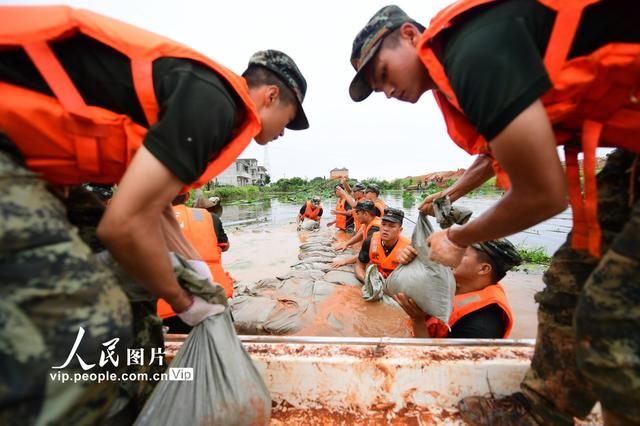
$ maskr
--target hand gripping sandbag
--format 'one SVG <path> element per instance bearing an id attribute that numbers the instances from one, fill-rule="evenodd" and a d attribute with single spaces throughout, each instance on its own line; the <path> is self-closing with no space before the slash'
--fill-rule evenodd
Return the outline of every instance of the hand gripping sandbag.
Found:
<path id="1" fill-rule="evenodd" d="M 407 265 L 399 265 L 387 278 L 386 282 L 385 293 L 391 296 L 402 293 L 414 300 L 419 307 L 427 314 L 435 317 L 447 324 L 452 311 L 455 292 L 455 281 L 451 269 L 430 260 L 429 255 L 429 249 L 426 242 L 427 237 L 434 232 L 426 216 L 420 215 L 412 236 L 412 245 L 418 252 L 417 257 Z"/>
<path id="2" fill-rule="evenodd" d="M 369 302 L 381 300 L 384 294 L 384 288 L 386 285 L 385 280 L 379 272 L 375 264 L 370 264 L 365 271 L 364 282 L 361 290 L 363 299 Z"/>
<path id="3" fill-rule="evenodd" d="M 185 425 L 268 425 L 271 412 L 271 400 L 270 395 L 258 371 L 236 335 L 228 308 L 222 313 L 208 318 L 194 327 L 165 373 L 171 375 L 175 368 L 192 368 L 193 377 L 191 381 L 177 381 L 163 380 L 157 385 L 136 421 L 136 425 L 158 425 L 162 424 Z M 172 256 L 175 272 L 181 285 L 191 293 L 201 297 L 210 303 L 218 303 L 227 306 L 222 287 L 212 285 L 195 273 L 185 261 L 177 256 Z"/>

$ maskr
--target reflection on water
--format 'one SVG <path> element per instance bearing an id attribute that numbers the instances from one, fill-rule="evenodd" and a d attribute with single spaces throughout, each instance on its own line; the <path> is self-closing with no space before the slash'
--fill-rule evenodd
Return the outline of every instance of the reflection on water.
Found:
<path id="1" fill-rule="evenodd" d="M 263 222 L 267 227 L 287 224 L 294 221 L 302 205 L 277 199 L 271 199 L 258 202 L 224 206 L 223 221 L 226 226 L 242 225 L 259 222 Z M 532 248 L 543 247 L 548 254 L 552 254 L 566 239 L 566 234 L 571 230 L 571 210 L 568 209 L 562 213 L 527 230 L 509 237 L 512 242 Z M 405 213 L 406 217 L 403 234 L 410 237 L 418 216 L 417 206 L 422 202 L 419 197 L 410 198 L 402 196 L 400 192 L 382 194 L 382 198 L 391 206 L 401 208 Z M 471 209 L 476 217 L 493 205 L 499 199 L 487 197 L 464 197 L 455 204 Z M 322 224 L 334 219 L 329 211 L 335 207 L 335 198 L 323 200 L 324 214 Z M 438 229 L 434 219 L 430 218 L 433 225 Z"/>

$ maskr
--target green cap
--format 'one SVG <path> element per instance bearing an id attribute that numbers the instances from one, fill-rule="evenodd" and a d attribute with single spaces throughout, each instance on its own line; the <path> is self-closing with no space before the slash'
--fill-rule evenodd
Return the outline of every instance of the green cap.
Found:
<path id="1" fill-rule="evenodd" d="M 402 225 L 404 217 L 404 213 L 402 210 L 390 207 L 384 209 L 384 213 L 381 219 L 383 221 L 398 223 Z"/>
<path id="2" fill-rule="evenodd" d="M 367 65 L 377 52 L 382 42 L 386 36 L 406 22 L 416 23 L 404 11 L 397 6 L 393 5 L 388 5 L 376 12 L 366 25 L 356 36 L 353 43 L 351 57 L 351 63 L 356 71 L 356 75 L 352 81 L 349 88 L 349 93 L 353 101 L 359 102 L 367 98 L 373 91 L 369 84 L 365 79 L 363 75 L 363 71 Z"/>
<path id="3" fill-rule="evenodd" d="M 278 76 L 288 88 L 292 90 L 298 101 L 298 107 L 296 116 L 286 127 L 292 130 L 303 130 L 309 127 L 308 120 L 303 109 L 302 105 L 307 89 L 307 82 L 291 57 L 280 51 L 274 50 L 264 50 L 256 52 L 252 55 L 249 61 L 249 66 L 256 65 L 263 66 Z"/>
<path id="4" fill-rule="evenodd" d="M 486 242 L 472 244 L 472 247 L 478 250 L 485 252 L 492 260 L 498 270 L 496 271 L 499 278 L 500 279 L 505 276 L 506 272 L 522 263 L 522 259 L 519 254 L 515 246 L 508 239 L 496 239 L 498 240 L 484 241 Z"/>
<path id="5" fill-rule="evenodd" d="M 373 202 L 369 200 L 364 200 L 366 201 L 360 201 L 356 204 L 355 209 L 357 211 L 365 211 L 369 212 L 373 215 L 375 216 L 375 214 L 376 208 L 374 203 Z"/>

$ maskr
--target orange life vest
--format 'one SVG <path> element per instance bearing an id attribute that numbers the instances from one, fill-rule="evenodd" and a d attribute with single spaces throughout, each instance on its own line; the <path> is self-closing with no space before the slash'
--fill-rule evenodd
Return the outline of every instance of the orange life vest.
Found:
<path id="1" fill-rule="evenodd" d="M 599 256 L 601 235 L 597 212 L 597 196 L 595 172 L 596 159 L 595 154 L 597 145 L 623 148 L 640 153 L 640 51 L 640 43 L 610 43 L 585 56 L 566 60 L 585 7 L 600 0 L 538 0 L 557 14 L 543 62 L 554 87 L 541 98 L 553 127 L 558 145 L 564 144 L 581 135 L 581 147 L 565 145 L 568 184 L 574 221 L 572 236 L 572 248 L 585 249 L 593 256 Z M 473 8 L 496 0 L 463 0 L 450 5 L 434 17 L 417 46 L 418 53 L 439 90 L 433 91 L 437 103 L 443 113 L 450 136 L 456 144 L 471 154 L 489 153 L 489 146 L 463 113 L 442 66 L 433 50 L 433 41 L 443 29 L 456 25 L 455 18 Z M 584 150 L 584 199 L 580 186 L 577 154 Z M 508 176 L 499 168 L 496 172 L 500 181 L 508 182 Z"/>
<path id="2" fill-rule="evenodd" d="M 365 225 L 363 223 L 363 241 L 366 240 L 367 236 L 368 233 L 371 228 L 375 226 L 379 228 L 381 227 L 381 218 L 377 216 L 375 216 L 371 221 L 369 224 Z"/>
<path id="3" fill-rule="evenodd" d="M 348 217 L 343 214 L 336 214 L 336 220 L 335 227 L 341 230 L 346 230 L 347 226 Z M 346 213 L 345 206 L 346 200 L 341 198 L 336 202 L 336 206 L 335 208 L 336 212 Z"/>
<path id="4" fill-rule="evenodd" d="M 458 295 L 455 296 L 453 310 L 447 326 L 439 320 L 431 316 L 426 322 L 430 337 L 436 338 L 446 338 L 449 334 L 449 328 L 453 327 L 455 323 L 463 317 L 471 313 L 493 304 L 497 304 L 503 311 L 506 322 L 504 333 L 502 338 L 507 338 L 513 326 L 513 316 L 507 301 L 506 295 L 503 288 L 500 284 L 494 284 L 488 286 L 481 290 Z"/>
<path id="5" fill-rule="evenodd" d="M 319 213 L 322 207 L 321 205 L 318 205 L 318 207 L 314 209 L 312 203 L 309 201 L 307 201 L 305 210 L 303 216 L 310 219 L 311 220 L 317 220 L 320 218 Z"/>
<path id="6" fill-rule="evenodd" d="M 217 238 L 213 224 L 213 220 L 210 214 L 206 209 L 194 208 L 189 208 L 184 205 L 173 206 L 173 208 L 177 219 L 184 235 L 191 243 L 198 253 L 207 264 L 216 283 L 222 286 L 225 290 L 227 297 L 232 297 L 233 293 L 233 281 L 227 272 L 223 268 L 221 262 L 221 250 L 217 243 Z M 163 299 L 159 299 L 157 311 L 159 316 L 164 319 L 175 315 L 172 309 Z"/>
<path id="7" fill-rule="evenodd" d="M 228 143 L 191 187 L 200 187 L 227 168 L 240 154 L 260 130 L 261 126 L 256 110 L 250 98 L 245 80 L 205 56 L 169 39 L 113 19 L 89 11 L 72 9 L 66 6 L 1 6 L 0 11 L 0 49 L 22 47 L 54 93 L 54 97 L 0 81 L 0 126 L 17 146 L 25 157 L 28 168 L 41 174 L 46 181 L 56 184 L 75 184 L 90 182 L 111 184 L 119 181 L 135 153 L 141 145 L 148 129 L 134 122 L 126 115 L 118 114 L 103 108 L 87 105 L 48 44 L 79 32 L 116 50 L 130 59 L 135 91 L 150 127 L 157 122 L 159 109 L 152 80 L 152 62 L 161 57 L 173 57 L 191 59 L 213 70 L 230 85 L 244 104 L 245 118 L 232 141 Z"/>
<path id="8" fill-rule="evenodd" d="M 411 244 L 411 241 L 405 237 L 401 235 L 396 244 L 390 253 L 386 256 L 381 238 L 379 230 L 372 235 L 370 244 L 369 253 L 370 262 L 376 264 L 378 270 L 383 277 L 387 278 L 392 271 L 401 263 L 397 260 L 397 256 L 400 250 Z"/>
<path id="9" fill-rule="evenodd" d="M 352 215 L 354 222 L 354 229 L 358 230 L 360 229 L 362 224 L 359 219 L 357 214 L 356 214 L 355 210 L 356 209 L 352 210 Z M 356 201 L 356 205 L 359 201 L 363 201 L 365 199 L 363 198 L 359 199 L 361 200 L 354 200 Z"/>
<path id="10" fill-rule="evenodd" d="M 377 207 L 380 212 L 380 218 L 384 213 L 384 211 L 387 206 L 385 201 L 379 198 L 377 198 L 374 202 L 375 207 Z"/>

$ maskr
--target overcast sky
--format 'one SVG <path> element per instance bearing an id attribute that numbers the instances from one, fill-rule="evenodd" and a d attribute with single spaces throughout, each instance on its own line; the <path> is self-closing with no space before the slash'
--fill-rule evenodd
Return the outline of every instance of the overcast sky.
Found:
<path id="1" fill-rule="evenodd" d="M 245 69 L 250 55 L 256 51 L 271 48 L 284 51 L 295 60 L 308 82 L 308 90 L 304 105 L 311 127 L 304 131 L 287 131 L 284 137 L 268 145 L 268 153 L 272 178 L 328 176 L 331 168 L 346 167 L 354 178 L 378 177 L 387 179 L 468 166 L 473 159 L 451 142 L 447 135 L 442 117 L 430 93 L 426 93 L 416 105 L 386 99 L 383 94 L 374 94 L 362 103 L 353 103 L 348 94 L 348 86 L 354 74 L 349 59 L 354 36 L 378 9 L 390 3 L 378 0 L 308 1 L 293 0 L 249 1 L 241 0 L 209 1 L 73 0 L 62 1 L 13 1 L 9 3 L 34 4 L 63 3 L 92 10 L 167 36 L 196 49 L 239 74 Z M 453 1 L 449 0 L 407 0 L 395 2 L 418 21 L 427 24 L 437 11 Z M 256 158 L 262 165 L 266 149 L 253 142 L 241 156 Z"/>

